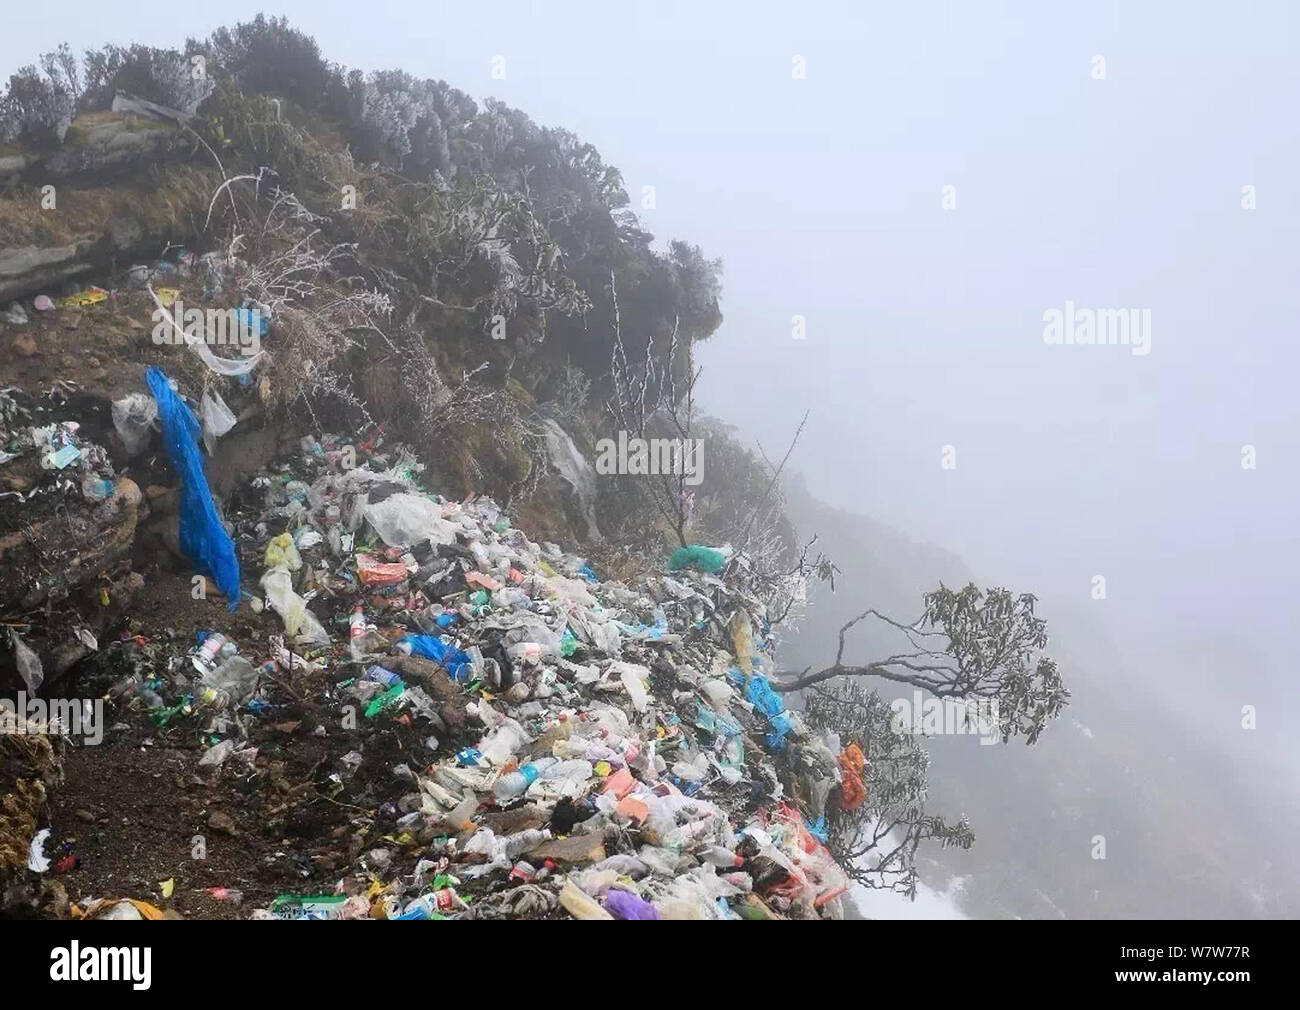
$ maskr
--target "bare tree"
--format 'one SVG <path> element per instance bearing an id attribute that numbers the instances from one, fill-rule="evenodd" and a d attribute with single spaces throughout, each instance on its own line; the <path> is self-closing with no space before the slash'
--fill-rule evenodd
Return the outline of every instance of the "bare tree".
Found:
<path id="1" fill-rule="evenodd" d="M 635 365 L 630 362 L 622 332 L 616 282 L 611 270 L 610 279 L 614 329 L 611 356 L 611 394 L 605 406 L 616 427 L 632 438 L 648 440 L 657 437 L 678 438 L 683 456 L 665 473 L 651 474 L 646 486 L 649 500 L 656 513 L 666 522 L 680 546 L 689 546 L 687 532 L 692 520 L 694 491 L 688 483 L 688 466 L 684 454 L 693 450 L 696 422 L 694 388 L 700 372 L 694 366 L 692 343 L 679 344 L 679 319 L 675 319 L 663 358 L 656 358 L 656 341 L 653 333 L 648 336 L 643 359 Z M 679 355 L 683 357 L 684 382 L 678 386 L 677 367 Z"/>

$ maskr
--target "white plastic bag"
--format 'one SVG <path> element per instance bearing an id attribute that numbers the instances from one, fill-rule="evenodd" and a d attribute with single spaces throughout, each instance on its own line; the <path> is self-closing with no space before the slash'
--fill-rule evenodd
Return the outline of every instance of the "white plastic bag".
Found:
<path id="1" fill-rule="evenodd" d="M 17 633 L 11 630 L 11 635 L 15 653 L 15 660 L 18 671 L 26 686 L 28 691 L 34 694 L 39 690 L 44 678 L 43 667 L 37 653 L 24 643 Z"/>
<path id="2" fill-rule="evenodd" d="M 266 572 L 261 579 L 261 585 L 268 602 L 282 618 L 287 632 L 292 638 L 304 640 L 311 644 L 328 644 L 330 640 L 328 633 L 318 620 L 307 608 L 306 601 L 293 591 L 291 575 L 286 567 L 278 566 Z"/>
<path id="3" fill-rule="evenodd" d="M 610 672 L 618 674 L 624 687 L 631 698 L 633 705 L 637 712 L 645 712 L 648 701 L 648 693 L 643 679 L 649 676 L 650 671 L 646 666 L 619 661 L 611 664 Z"/>
<path id="4" fill-rule="evenodd" d="M 387 544 L 394 547 L 408 547 L 428 539 L 440 544 L 455 543 L 455 526 L 442 518 L 439 504 L 415 494 L 396 493 L 377 503 L 367 503 L 363 509 L 365 518 Z"/>
<path id="5" fill-rule="evenodd" d="M 125 447 L 127 456 L 134 457 L 143 449 L 149 437 L 151 426 L 157 415 L 157 404 L 153 397 L 142 393 L 133 393 L 121 399 L 113 401 L 111 413 L 114 426 Z"/>
<path id="6" fill-rule="evenodd" d="M 205 391 L 201 399 L 200 408 L 204 443 L 210 456 L 213 453 L 217 439 L 223 436 L 235 426 L 237 418 L 216 391 Z"/>

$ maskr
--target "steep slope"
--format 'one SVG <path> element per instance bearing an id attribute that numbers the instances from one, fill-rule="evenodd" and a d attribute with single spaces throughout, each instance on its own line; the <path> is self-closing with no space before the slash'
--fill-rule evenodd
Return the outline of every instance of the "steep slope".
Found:
<path id="1" fill-rule="evenodd" d="M 1073 697 L 1064 717 L 1034 746 L 982 745 L 975 737 L 935 737 L 926 743 L 931 756 L 930 800 L 937 811 L 968 814 L 977 839 L 972 849 L 928 852 L 928 884 L 942 890 L 955 878 L 959 908 L 971 916 L 1054 918 L 1283 916 L 1297 908 L 1296 858 L 1283 841 L 1296 812 L 1276 806 L 1266 780 L 1244 770 L 1230 777 L 1240 763 L 1212 747 L 1154 686 L 1144 686 L 1141 668 L 1117 649 L 1087 613 L 1046 602 L 1041 609 L 1053 634 L 1050 650 L 1062 664 Z M 869 518 L 824 504 L 796 480 L 787 494 L 790 517 L 803 535 L 819 534 L 819 543 L 843 570 L 834 596 L 821 584 L 813 588 L 808 614 L 782 648 L 782 666 L 797 668 L 833 659 L 838 628 L 869 605 L 906 620 L 916 616 L 923 590 L 972 578 L 954 554 L 916 541 Z M 866 634 L 849 639 L 854 660 L 871 659 L 873 639 Z M 882 696 L 907 697 L 908 693 L 882 683 Z"/>

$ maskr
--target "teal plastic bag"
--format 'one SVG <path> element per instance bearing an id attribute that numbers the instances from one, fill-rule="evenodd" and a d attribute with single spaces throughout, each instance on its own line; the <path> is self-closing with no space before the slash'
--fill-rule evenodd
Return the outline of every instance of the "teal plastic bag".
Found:
<path id="1" fill-rule="evenodd" d="M 716 573 L 724 567 L 726 558 L 722 551 L 715 548 L 700 545 L 678 548 L 671 556 L 668 565 L 670 571 L 678 571 L 688 567 L 706 573 Z"/>

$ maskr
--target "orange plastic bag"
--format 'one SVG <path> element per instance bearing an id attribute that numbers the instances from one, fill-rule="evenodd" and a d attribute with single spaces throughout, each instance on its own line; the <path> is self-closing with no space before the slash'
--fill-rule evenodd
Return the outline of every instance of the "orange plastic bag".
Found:
<path id="1" fill-rule="evenodd" d="M 842 782 L 841 789 L 841 807 L 846 810 L 856 810 L 866 802 L 866 794 L 864 776 L 866 761 L 864 754 L 856 743 L 852 743 L 839 755 L 837 760 L 841 771 Z"/>
<path id="2" fill-rule="evenodd" d="M 381 562 L 375 555 L 365 554 L 358 554 L 356 558 L 357 571 L 361 582 L 366 585 L 393 585 L 409 579 L 410 573 L 404 564 Z"/>

